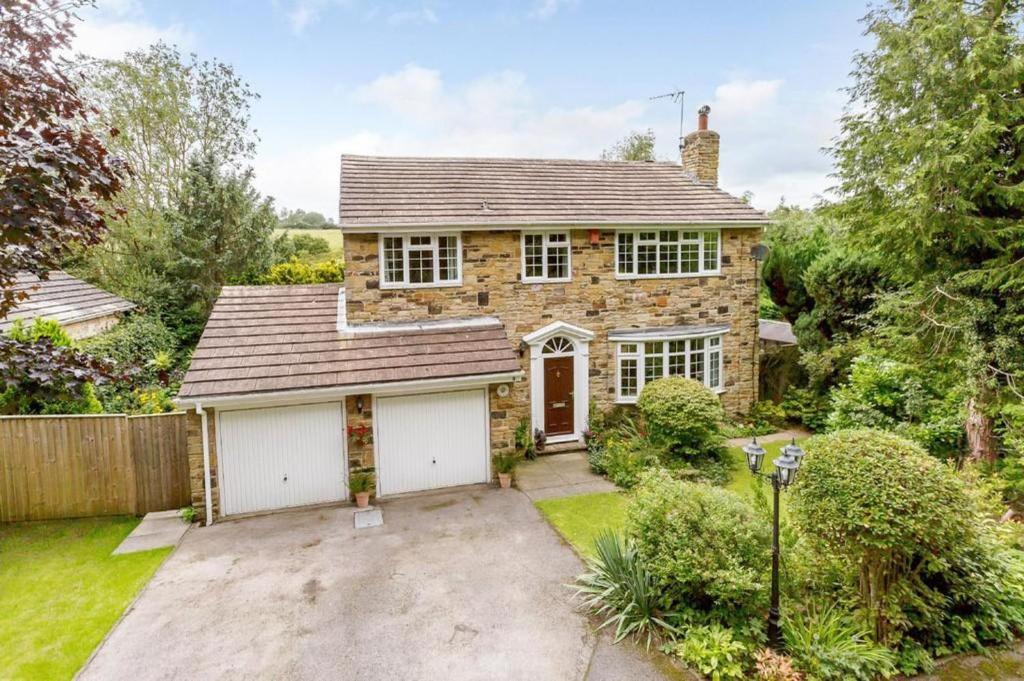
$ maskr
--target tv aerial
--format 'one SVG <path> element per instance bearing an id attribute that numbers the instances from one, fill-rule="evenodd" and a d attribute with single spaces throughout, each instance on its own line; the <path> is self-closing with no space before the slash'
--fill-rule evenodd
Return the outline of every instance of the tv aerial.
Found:
<path id="1" fill-rule="evenodd" d="M 684 136 L 684 100 L 685 90 L 677 90 L 672 92 L 655 96 L 648 98 L 651 100 L 670 99 L 674 102 L 678 102 L 680 111 L 679 120 L 679 147 L 682 151 Z"/>

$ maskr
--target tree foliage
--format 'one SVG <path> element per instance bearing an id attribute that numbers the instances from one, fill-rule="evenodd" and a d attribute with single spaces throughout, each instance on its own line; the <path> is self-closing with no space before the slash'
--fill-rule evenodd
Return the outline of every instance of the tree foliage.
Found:
<path id="1" fill-rule="evenodd" d="M 602 151 L 601 160 L 618 161 L 655 161 L 654 153 L 655 137 L 653 130 L 649 129 L 645 131 L 634 131 L 614 144 L 611 148 Z"/>
<path id="2" fill-rule="evenodd" d="M 698 381 L 680 376 L 671 376 L 646 383 L 638 400 L 637 405 L 653 438 L 662 442 L 676 455 L 691 458 L 719 452 L 724 440 L 720 425 L 724 418 L 724 410 L 717 395 Z"/>
<path id="3" fill-rule="evenodd" d="M 842 132 L 833 148 L 841 200 L 834 214 L 844 221 L 857 247 L 878 252 L 909 293 L 903 333 L 923 335 L 934 350 L 960 359 L 983 404 L 993 402 L 992 392 L 1006 387 L 1021 396 L 1017 383 L 1024 375 L 1024 125 L 1024 12 L 1020 0 L 930 0 L 926 2 L 891 0 L 866 16 L 867 32 L 875 41 L 874 48 L 856 55 L 848 113 L 841 119 Z"/>
<path id="4" fill-rule="evenodd" d="M 306 211 L 299 209 L 291 211 L 283 210 L 279 216 L 278 228 L 283 229 L 326 229 L 334 227 L 333 223 L 320 213 L 313 211 Z"/>

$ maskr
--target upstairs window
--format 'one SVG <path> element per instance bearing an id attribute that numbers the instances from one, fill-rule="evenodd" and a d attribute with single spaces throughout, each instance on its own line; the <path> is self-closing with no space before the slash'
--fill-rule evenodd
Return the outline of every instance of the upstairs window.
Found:
<path id="1" fill-rule="evenodd" d="M 653 230 L 621 231 L 616 234 L 616 273 L 619 278 L 677 277 L 720 273 L 720 252 L 721 230 Z"/>
<path id="2" fill-rule="evenodd" d="M 459 234 L 449 235 L 404 235 L 398 236 L 382 235 L 380 239 L 381 285 L 385 288 L 445 286 L 461 284 L 461 240 Z"/>
<path id="3" fill-rule="evenodd" d="M 697 380 L 713 390 L 723 389 L 722 352 L 722 336 L 711 336 L 684 339 L 637 342 L 621 342 L 617 344 L 618 402 L 635 402 L 646 383 L 667 376 L 681 375 Z"/>
<path id="4" fill-rule="evenodd" d="M 570 237 L 568 232 L 527 232 L 522 234 L 523 274 L 522 278 L 524 282 L 566 282 L 571 280 L 571 268 Z"/>

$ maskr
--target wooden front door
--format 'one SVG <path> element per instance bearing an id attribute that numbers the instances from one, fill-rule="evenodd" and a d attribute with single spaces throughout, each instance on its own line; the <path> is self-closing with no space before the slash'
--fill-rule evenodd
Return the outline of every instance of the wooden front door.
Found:
<path id="1" fill-rule="evenodd" d="M 574 433 L 574 424 L 573 387 L 574 383 L 573 366 L 573 356 L 563 357 L 544 358 L 544 395 L 545 417 L 545 433 L 549 436 Z"/>

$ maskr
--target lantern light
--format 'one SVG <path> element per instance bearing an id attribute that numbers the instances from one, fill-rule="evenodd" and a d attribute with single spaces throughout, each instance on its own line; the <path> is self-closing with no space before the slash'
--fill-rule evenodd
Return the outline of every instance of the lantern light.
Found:
<path id="1" fill-rule="evenodd" d="M 750 444 L 744 446 L 743 450 L 746 456 L 748 467 L 754 474 L 760 470 L 765 453 L 765 449 L 758 443 L 755 436 Z"/>

